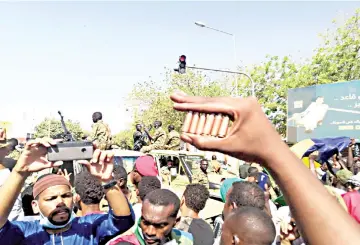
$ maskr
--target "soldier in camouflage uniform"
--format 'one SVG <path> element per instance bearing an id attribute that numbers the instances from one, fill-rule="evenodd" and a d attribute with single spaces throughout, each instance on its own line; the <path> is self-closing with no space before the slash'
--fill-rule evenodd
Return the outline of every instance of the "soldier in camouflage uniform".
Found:
<path id="1" fill-rule="evenodd" d="M 169 133 L 168 136 L 167 142 L 164 148 L 167 150 L 171 150 L 178 151 L 180 150 L 180 135 L 176 130 L 175 132 L 175 127 L 173 125 L 169 125 L 168 128 Z"/>
<path id="2" fill-rule="evenodd" d="M 146 146 L 146 141 L 147 135 L 146 133 L 142 131 L 142 127 L 144 127 L 140 124 L 136 124 L 136 130 L 133 135 L 134 145 L 133 151 L 140 151 L 143 146 Z"/>
<path id="3" fill-rule="evenodd" d="M 8 140 L 10 153 L 5 157 L 8 158 L 12 159 L 16 161 L 19 159 L 21 153 L 16 149 L 16 147 L 18 144 L 18 140 L 14 138 Z"/>
<path id="4" fill-rule="evenodd" d="M 7 154 L 9 154 L 9 144 L 6 139 L 6 138 L 4 139 L 0 139 L 0 164 L 1 166 L 2 162 Z"/>
<path id="5" fill-rule="evenodd" d="M 192 180 L 191 184 L 200 184 L 204 185 L 208 190 L 209 188 L 209 182 L 207 174 L 208 162 L 206 159 L 202 159 L 200 162 L 200 168 L 197 168 L 194 172 L 193 170 Z"/>
<path id="6" fill-rule="evenodd" d="M 147 130 L 145 128 L 145 131 L 149 138 L 151 142 L 152 143 L 148 146 L 143 146 L 140 151 L 143 153 L 147 153 L 151 151 L 152 150 L 159 150 L 164 149 L 167 137 L 165 132 L 162 127 L 162 122 L 157 120 L 157 121 L 154 122 L 155 133 L 154 136 L 151 136 Z"/>
<path id="7" fill-rule="evenodd" d="M 90 137 L 87 139 L 95 143 L 100 150 L 108 150 L 111 148 L 112 142 L 111 138 L 111 133 L 110 129 L 108 125 L 102 121 L 102 113 L 100 112 L 97 112 L 93 113 L 92 118 L 94 123 L 92 127 L 92 133 Z"/>

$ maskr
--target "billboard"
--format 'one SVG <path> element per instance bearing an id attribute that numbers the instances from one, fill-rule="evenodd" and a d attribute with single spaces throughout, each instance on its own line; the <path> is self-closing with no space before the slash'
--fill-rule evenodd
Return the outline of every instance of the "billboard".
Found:
<path id="1" fill-rule="evenodd" d="M 338 137 L 345 136 L 360 139 L 360 80 L 345 82 L 312 86 L 308 87 L 292 89 L 288 90 L 287 134 L 287 140 L 292 143 L 298 142 L 304 139 L 313 138 Z"/>

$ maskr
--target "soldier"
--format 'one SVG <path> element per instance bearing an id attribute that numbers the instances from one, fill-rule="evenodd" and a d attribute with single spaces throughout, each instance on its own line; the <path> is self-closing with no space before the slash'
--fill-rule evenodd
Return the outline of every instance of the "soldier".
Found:
<path id="1" fill-rule="evenodd" d="M 209 189 L 209 182 L 207 174 L 208 162 L 206 159 L 202 159 L 200 162 L 200 167 L 194 174 L 193 172 L 192 179 L 192 184 L 201 184 L 205 186 L 205 187 Z"/>
<path id="2" fill-rule="evenodd" d="M 12 138 L 8 140 L 9 148 L 10 152 L 6 157 L 6 158 L 10 158 L 16 161 L 17 161 L 21 153 L 21 152 L 16 149 L 16 146 L 18 146 L 18 140 L 14 138 Z"/>
<path id="3" fill-rule="evenodd" d="M 178 151 L 180 150 L 180 135 L 176 130 L 175 132 L 175 127 L 173 125 L 169 125 L 168 128 L 169 133 L 168 135 L 168 139 L 166 144 L 164 148 L 167 150 L 171 150 Z"/>
<path id="4" fill-rule="evenodd" d="M 120 143 L 119 149 L 120 148 L 122 150 L 131 150 L 131 147 L 127 144 L 126 140 L 122 140 Z M 114 147 L 113 148 L 114 150 Z"/>
<path id="5" fill-rule="evenodd" d="M 162 127 L 162 122 L 157 120 L 154 123 L 155 132 L 154 136 L 151 136 L 147 130 L 145 128 L 145 131 L 150 140 L 151 143 L 152 141 L 151 145 L 142 147 L 141 150 L 142 153 L 147 153 L 151 151 L 152 150 L 157 150 L 164 149 L 165 144 L 166 140 L 167 137 L 165 132 Z"/>
<path id="6" fill-rule="evenodd" d="M 163 182 L 165 182 L 165 183 L 170 185 L 171 172 L 170 170 L 174 165 L 174 163 L 171 158 L 172 157 L 168 157 L 167 161 L 167 165 L 162 167 L 161 166 L 160 172 Z"/>
<path id="7" fill-rule="evenodd" d="M 145 140 L 146 136 L 144 132 L 142 132 L 142 125 L 140 124 L 136 124 L 136 130 L 134 134 L 133 133 L 134 146 L 133 150 L 136 151 L 140 151 L 142 147 L 146 145 L 146 144 Z"/>
<path id="8" fill-rule="evenodd" d="M 97 146 L 100 150 L 106 150 L 110 149 L 111 145 L 111 133 L 110 129 L 108 125 L 102 121 L 102 113 L 100 112 L 97 112 L 93 113 L 92 118 L 94 123 L 92 127 L 92 132 L 91 137 L 87 140 L 93 141 Z"/>

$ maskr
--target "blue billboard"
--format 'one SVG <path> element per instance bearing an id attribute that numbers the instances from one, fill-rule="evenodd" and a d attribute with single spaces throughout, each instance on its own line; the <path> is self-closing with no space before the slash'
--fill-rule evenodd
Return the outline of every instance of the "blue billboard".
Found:
<path id="1" fill-rule="evenodd" d="M 345 136 L 353 138 L 360 139 L 360 80 L 355 81 L 334 83 L 293 89 L 288 90 L 287 136 L 289 142 L 295 143 L 304 139 L 313 138 L 338 137 Z"/>

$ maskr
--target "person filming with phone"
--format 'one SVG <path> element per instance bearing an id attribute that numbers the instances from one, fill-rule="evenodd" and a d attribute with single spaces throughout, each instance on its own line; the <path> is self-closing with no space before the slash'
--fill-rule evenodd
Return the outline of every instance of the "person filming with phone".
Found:
<path id="1" fill-rule="evenodd" d="M 9 214 L 24 184 L 26 179 L 31 173 L 60 165 L 62 164 L 58 162 L 54 163 L 47 160 L 46 156 L 48 148 L 57 144 L 57 141 L 50 139 L 38 139 L 27 142 L 23 151 L 18 161 L 10 175 L 1 188 L 0 193 L 2 200 L 0 207 L 0 244 L 4 245 L 23 244 L 49 244 L 53 245 L 58 244 L 104 244 L 113 237 L 124 232 L 133 226 L 134 222 L 134 217 L 132 209 L 127 200 L 114 180 L 112 176 L 113 166 L 113 153 L 108 151 L 95 150 L 90 161 L 82 160 L 78 162 L 85 166 L 90 174 L 101 182 L 110 207 L 109 214 L 92 214 L 82 217 L 76 217 L 73 211 L 74 204 L 72 188 L 68 180 L 63 176 L 55 174 L 47 174 L 40 177 L 33 186 L 33 205 L 40 213 L 40 220 L 31 222 L 11 221 L 8 220 Z"/>

